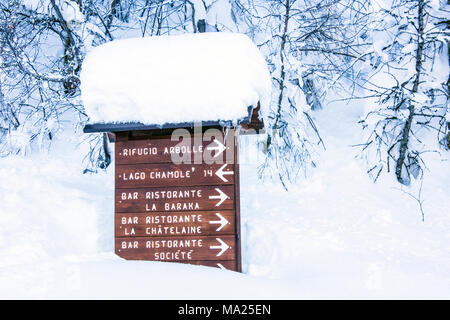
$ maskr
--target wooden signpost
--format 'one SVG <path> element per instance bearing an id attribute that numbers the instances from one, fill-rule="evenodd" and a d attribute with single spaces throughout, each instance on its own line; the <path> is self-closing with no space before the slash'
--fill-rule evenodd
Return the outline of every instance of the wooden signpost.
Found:
<path id="1" fill-rule="evenodd" d="M 240 223 L 239 190 L 239 172 L 237 146 L 237 140 L 234 134 L 223 140 L 216 138 L 196 144 L 192 133 L 192 143 L 183 145 L 167 136 L 150 137 L 133 140 L 127 135 L 117 135 L 115 153 L 115 253 L 123 258 L 133 260 L 146 260 L 178 262 L 217 267 L 241 272 Z M 189 163 L 173 163 L 174 156 L 184 159 L 190 159 Z M 206 157 L 215 161 L 205 161 Z"/>
<path id="2" fill-rule="evenodd" d="M 236 129 L 242 134 L 250 134 L 259 133 L 265 126 L 259 118 L 259 102 L 257 107 L 248 107 L 249 114 L 247 118 L 240 119 L 237 124 L 230 121 L 201 121 L 199 127 L 197 123 L 169 123 L 162 125 L 147 125 L 139 123 L 101 123 L 87 124 L 84 128 L 85 133 L 106 132 L 111 142 L 115 142 L 115 251 L 118 256 L 130 260 L 144 260 L 178 262 L 215 267 L 241 272 L 240 203 L 238 152 Z M 185 132 L 182 136 L 173 134 L 178 129 Z M 175 137 L 187 137 L 187 143 Z M 205 135 L 211 128 L 215 133 Z"/>

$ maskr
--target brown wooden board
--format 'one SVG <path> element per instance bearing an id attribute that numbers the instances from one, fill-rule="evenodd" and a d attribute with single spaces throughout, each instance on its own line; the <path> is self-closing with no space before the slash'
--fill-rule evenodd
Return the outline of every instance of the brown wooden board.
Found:
<path id="1" fill-rule="evenodd" d="M 171 261 L 167 263 L 178 263 L 196 265 L 211 267 L 222 269 L 224 270 L 237 271 L 237 265 L 236 260 L 222 260 L 210 261 L 206 260 L 194 261 L 190 260 L 192 261 Z"/>
<path id="2" fill-rule="evenodd" d="M 235 206 L 234 202 L 235 194 L 233 186 L 224 186 L 180 187 L 152 188 L 134 189 L 116 189 L 115 194 L 115 212 L 145 212 L 168 211 L 216 210 L 232 210 Z"/>
<path id="3" fill-rule="evenodd" d="M 222 235 L 224 236 L 200 236 L 178 237 L 161 237 L 115 238 L 115 248 L 116 254 L 123 258 L 134 260 L 136 259 L 158 261 L 164 261 L 215 260 L 235 260 L 235 236 Z"/>
<path id="4" fill-rule="evenodd" d="M 115 172 L 115 180 L 116 188 L 156 187 L 165 186 L 189 186 L 234 184 L 234 165 L 230 164 L 215 164 L 213 165 L 199 164 L 186 165 L 186 164 L 177 165 L 176 164 L 147 164 L 125 165 L 117 165 Z"/>
<path id="5" fill-rule="evenodd" d="M 176 262 L 203 265 L 241 272 L 239 184 L 239 167 L 236 161 L 237 155 L 237 138 L 233 135 L 228 135 L 225 143 L 222 138 L 198 139 L 198 135 L 194 134 L 187 145 L 171 140 L 171 136 L 139 137 L 131 134 L 140 132 L 127 132 L 117 137 L 115 151 L 115 253 L 125 259 Z M 173 163 L 174 158 L 183 159 L 189 163 Z"/>
<path id="6" fill-rule="evenodd" d="M 204 141 L 201 137 L 196 139 L 192 138 L 187 141 L 189 142 L 172 141 L 170 137 L 157 138 L 141 140 L 137 140 L 117 141 L 115 148 L 115 158 L 116 164 L 163 163 L 171 163 L 178 159 L 182 159 L 194 164 L 194 162 L 201 163 L 208 161 L 207 163 L 222 163 L 226 162 L 231 163 L 234 156 L 233 150 L 233 146 L 219 138 L 209 137 L 208 141 Z"/>
<path id="7" fill-rule="evenodd" d="M 177 236 L 213 235 L 234 234 L 235 230 L 235 211 L 195 211 L 193 212 L 177 212 L 141 214 L 122 214 L 116 213 L 115 218 L 115 231 L 116 237 L 124 237 Z"/>

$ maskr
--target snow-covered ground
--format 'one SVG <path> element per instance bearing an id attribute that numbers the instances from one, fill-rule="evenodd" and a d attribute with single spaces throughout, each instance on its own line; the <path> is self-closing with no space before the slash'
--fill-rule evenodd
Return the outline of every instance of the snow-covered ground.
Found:
<path id="1" fill-rule="evenodd" d="M 241 214 L 242 218 L 243 274 L 212 268 L 171 263 L 140 261 L 125 261 L 113 255 L 113 165 L 105 172 L 97 174 L 82 174 L 82 160 L 87 150 L 84 144 L 80 145 L 83 134 L 72 135 L 70 129 L 54 143 L 50 151 L 31 153 L 27 156 L 12 156 L 0 160 L 0 298 L 53 298 L 242 299 L 390 298 L 450 298 L 450 187 L 450 163 L 431 154 L 422 193 L 425 219 L 423 223 L 417 202 L 405 192 L 417 195 L 415 187 L 401 189 L 391 176 L 383 176 L 375 185 L 366 174 L 364 164 L 355 158 L 357 150 L 349 146 L 361 142 L 361 131 L 356 122 L 363 110 L 360 106 L 331 105 L 314 114 L 327 148 L 321 155 L 318 167 L 286 192 L 277 181 L 259 181 L 257 176 L 258 156 L 241 162 Z M 241 154 L 254 155 L 256 137 L 241 137 Z"/>
<path id="2" fill-rule="evenodd" d="M 450 163 L 438 157 L 430 158 L 428 164 L 431 171 L 426 173 L 422 191 L 423 207 L 425 218 L 423 223 L 418 202 L 405 192 L 418 196 L 418 189 L 413 187 L 401 189 L 394 176 L 384 176 L 375 184 L 366 176 L 364 163 L 355 159 L 358 151 L 350 146 L 361 142 L 361 131 L 356 122 L 363 109 L 359 106 L 331 105 L 316 114 L 317 122 L 325 139 L 327 151 L 322 153 L 318 168 L 310 172 L 310 176 L 285 192 L 283 188 L 268 182 L 256 183 L 251 164 L 241 170 L 253 178 L 253 183 L 243 182 L 243 213 L 245 253 L 244 258 L 245 271 L 250 274 L 279 279 L 288 279 L 297 285 L 299 295 L 308 298 L 450 298 L 450 191 L 448 187 L 450 179 Z"/>

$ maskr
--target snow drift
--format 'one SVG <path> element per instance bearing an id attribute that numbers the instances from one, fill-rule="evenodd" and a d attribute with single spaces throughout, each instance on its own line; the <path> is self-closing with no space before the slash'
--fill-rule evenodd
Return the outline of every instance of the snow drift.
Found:
<path id="1" fill-rule="evenodd" d="M 260 100 L 263 108 L 269 106 L 271 84 L 270 75 L 264 58 L 247 35 L 232 33 L 207 33 L 118 40 L 107 43 L 93 49 L 84 60 L 81 75 L 81 83 L 82 99 L 91 123 L 113 123 L 136 122 L 161 125 L 167 123 L 174 123 L 213 120 L 236 120 L 248 116 L 248 107 L 257 105 Z"/>

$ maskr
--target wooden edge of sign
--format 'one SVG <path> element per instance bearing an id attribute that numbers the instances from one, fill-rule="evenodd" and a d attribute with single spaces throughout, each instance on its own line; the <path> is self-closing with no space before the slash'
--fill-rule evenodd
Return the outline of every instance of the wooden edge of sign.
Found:
<path id="1" fill-rule="evenodd" d="M 219 268 L 225 270 L 233 271 L 237 272 L 236 266 L 236 262 L 233 260 L 220 260 L 214 261 L 207 260 L 203 261 L 180 261 L 180 263 L 185 263 L 193 265 L 197 265 L 210 267 Z"/>
<path id="2" fill-rule="evenodd" d="M 216 268 L 231 271 L 238 272 L 236 268 L 236 261 L 234 260 L 196 260 L 182 261 L 184 260 L 176 261 L 159 261 L 145 260 L 143 261 L 162 263 L 169 263 L 171 264 L 176 263 L 193 265 L 200 266 Z M 122 259 L 126 260 L 128 259 L 118 256 Z M 132 259 L 136 261 L 140 261 L 138 259 Z"/>
<path id="3" fill-rule="evenodd" d="M 234 181 L 235 191 L 235 205 L 236 215 L 235 219 L 236 237 L 236 243 L 235 247 L 236 257 L 236 271 L 242 272 L 242 268 L 241 245 L 241 238 L 240 215 L 240 187 L 239 164 L 239 159 L 238 135 L 235 135 L 234 139 L 235 139 L 234 147 L 235 151 L 235 177 Z"/>
<path id="4" fill-rule="evenodd" d="M 184 128 L 188 130 L 192 133 L 193 128 L 198 124 L 195 122 L 171 123 L 167 123 L 163 125 L 154 125 L 156 124 L 147 125 L 137 122 L 131 122 L 127 123 L 120 123 L 116 124 L 110 123 L 98 123 L 86 124 L 83 128 L 83 133 L 93 133 L 106 132 L 110 143 L 121 140 L 126 140 L 145 139 L 162 135 L 170 135 L 175 129 Z M 241 134 L 245 134 L 264 133 L 264 122 L 260 117 L 259 113 L 260 109 L 260 102 L 258 102 L 256 107 L 252 106 L 248 106 L 248 116 L 238 120 L 237 123 L 241 129 Z M 236 123 L 231 120 L 226 120 L 222 121 L 202 121 L 200 122 L 204 131 L 210 128 L 234 128 Z"/>
<path id="5" fill-rule="evenodd" d="M 240 133 L 241 134 L 247 135 L 264 133 L 265 132 L 264 127 L 264 122 L 260 117 L 259 110 L 260 112 L 260 104 L 258 101 L 257 107 L 252 109 L 251 114 L 250 112 L 249 118 L 250 120 L 246 123 L 242 123 L 240 124 L 241 128 Z"/>
<path id="6" fill-rule="evenodd" d="M 83 129 L 83 133 L 110 132 L 116 132 L 139 131 L 161 131 L 166 129 L 187 128 L 194 128 L 197 124 L 197 122 L 167 123 L 163 125 L 159 125 L 153 124 L 148 125 L 138 122 L 129 122 L 125 123 L 96 123 L 86 124 Z M 199 121 L 198 124 L 200 124 L 204 127 L 226 127 L 234 125 L 232 120 L 225 120 L 223 121 Z M 249 123 L 251 118 L 249 117 L 238 120 L 238 123 Z"/>

